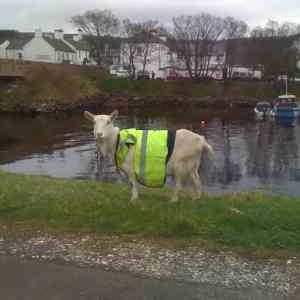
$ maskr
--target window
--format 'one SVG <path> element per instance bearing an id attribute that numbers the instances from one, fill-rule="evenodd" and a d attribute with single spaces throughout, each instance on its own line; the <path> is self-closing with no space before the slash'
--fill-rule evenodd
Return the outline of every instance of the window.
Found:
<path id="1" fill-rule="evenodd" d="M 61 52 L 58 51 L 57 54 L 57 61 L 61 61 L 62 59 Z"/>
<path id="2" fill-rule="evenodd" d="M 217 54 L 216 59 L 217 62 L 221 62 L 223 59 L 224 55 L 218 55 Z"/>
<path id="3" fill-rule="evenodd" d="M 142 56 L 142 47 L 138 46 L 136 50 L 137 50 L 137 56 Z"/>

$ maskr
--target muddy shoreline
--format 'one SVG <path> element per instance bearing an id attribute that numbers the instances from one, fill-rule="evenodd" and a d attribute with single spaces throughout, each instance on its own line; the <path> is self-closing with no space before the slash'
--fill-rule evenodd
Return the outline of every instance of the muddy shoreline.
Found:
<path id="1" fill-rule="evenodd" d="M 259 100 L 257 98 L 247 97 L 215 97 L 211 96 L 205 97 L 169 96 L 160 97 L 154 96 L 130 96 L 108 95 L 100 95 L 102 96 L 89 97 L 83 98 L 77 101 L 69 102 L 59 102 L 54 100 L 45 102 L 41 101 L 38 103 L 32 103 L 29 101 L 20 102 L 10 109 L 0 109 L 0 112 L 19 113 L 48 113 L 63 112 L 82 111 L 87 109 L 91 110 L 110 109 L 141 109 L 139 108 L 148 109 L 175 108 L 213 108 L 217 110 L 221 110 L 233 108 L 244 109 L 253 109 Z"/>

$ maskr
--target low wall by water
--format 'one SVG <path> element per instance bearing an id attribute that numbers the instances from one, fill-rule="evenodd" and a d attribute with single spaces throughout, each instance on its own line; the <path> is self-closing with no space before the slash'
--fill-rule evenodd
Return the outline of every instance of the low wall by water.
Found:
<path id="1" fill-rule="evenodd" d="M 46 113 L 62 111 L 68 111 L 89 109 L 93 110 L 108 109 L 119 109 L 142 108 L 148 108 L 153 109 L 162 107 L 166 108 L 175 107 L 203 107 L 219 109 L 223 109 L 235 107 L 236 108 L 253 108 L 259 99 L 248 97 L 212 97 L 210 96 L 206 97 L 166 96 L 162 97 L 152 96 L 121 96 L 101 95 L 99 96 L 82 98 L 78 101 L 70 103 L 58 103 L 47 100 L 47 103 L 31 103 L 27 101 L 23 103 L 19 103 L 9 112 L 32 113 L 36 112 L 39 113 Z"/>

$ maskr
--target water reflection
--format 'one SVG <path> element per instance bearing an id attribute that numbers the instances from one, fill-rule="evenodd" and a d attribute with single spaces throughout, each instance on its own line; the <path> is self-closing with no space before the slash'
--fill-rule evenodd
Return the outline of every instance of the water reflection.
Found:
<path id="1" fill-rule="evenodd" d="M 179 111 L 169 112 L 131 112 L 121 115 L 118 121 L 119 127 L 156 128 L 187 128 L 204 135 L 215 149 L 215 158 L 213 164 L 204 159 L 200 171 L 206 191 L 211 192 L 237 191 L 244 190 L 261 190 L 292 195 L 300 195 L 300 186 L 299 145 L 300 127 L 298 121 L 290 122 L 279 120 L 269 120 L 255 121 L 252 112 L 238 111 L 227 111 L 220 113 L 209 110 L 194 111 L 188 112 Z M 114 165 L 110 162 L 99 158 L 92 133 L 91 125 L 83 119 L 82 114 L 64 114 L 53 117 L 38 116 L 34 118 L 26 117 L 2 115 L 0 119 L 0 163 L 2 169 L 21 173 L 40 174 L 59 177 L 78 178 L 90 178 L 105 181 L 119 182 L 124 180 L 116 171 Z"/>

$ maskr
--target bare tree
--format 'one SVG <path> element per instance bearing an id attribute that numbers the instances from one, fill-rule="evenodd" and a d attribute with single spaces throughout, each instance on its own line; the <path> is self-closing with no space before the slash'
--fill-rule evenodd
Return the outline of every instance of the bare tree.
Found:
<path id="1" fill-rule="evenodd" d="M 150 20 L 145 22 L 141 23 L 141 31 L 140 36 L 142 44 L 141 50 L 142 58 L 142 72 L 143 76 L 145 74 L 146 66 L 154 49 L 154 38 L 158 29 L 159 24 L 158 21 L 157 21 Z"/>
<path id="2" fill-rule="evenodd" d="M 110 10 L 90 10 L 92 11 L 87 11 L 82 15 L 73 16 L 71 21 L 75 26 L 79 28 L 86 33 L 86 37 L 92 48 L 92 55 L 96 60 L 98 65 L 101 65 L 102 61 L 102 54 L 104 50 L 104 46 L 101 38 L 106 36 L 110 36 L 114 34 L 118 31 L 119 27 L 119 22 L 118 18 L 114 16 Z"/>
<path id="3" fill-rule="evenodd" d="M 135 78 L 136 69 L 136 65 L 135 64 L 138 51 L 138 44 L 139 42 L 138 37 L 142 31 L 140 23 L 134 23 L 129 20 L 130 19 L 126 19 L 124 20 L 123 21 L 123 34 L 125 39 L 122 41 L 124 42 L 121 48 L 121 50 L 122 54 L 129 66 L 130 78 L 133 79 Z"/>
<path id="4" fill-rule="evenodd" d="M 161 30 L 159 26 L 157 21 L 136 22 L 136 23 L 131 22 L 128 18 L 123 21 L 123 29 L 125 38 L 124 43 L 122 47 L 122 53 L 129 65 L 131 78 L 135 78 L 135 73 L 137 68 L 137 64 L 141 65 L 141 70 L 143 75 L 145 74 L 147 63 L 148 65 L 153 49 L 154 51 L 154 43 L 157 32 Z"/>
<path id="5" fill-rule="evenodd" d="M 248 44 L 248 56 L 254 58 L 260 64 L 264 66 L 264 73 L 267 78 L 275 78 L 279 75 L 286 74 L 290 77 L 294 77 L 296 72 L 296 66 L 299 59 L 299 51 L 294 42 L 299 39 L 300 25 L 295 23 L 290 23 L 286 22 L 281 24 L 273 20 L 269 20 L 264 27 L 257 27 L 252 30 L 251 35 L 252 38 Z"/>
<path id="6" fill-rule="evenodd" d="M 232 73 L 233 67 L 236 63 L 238 55 L 239 46 L 239 42 L 241 38 L 245 37 L 248 31 L 248 26 L 245 22 L 231 17 L 227 17 L 224 21 L 225 28 L 223 36 L 225 41 L 225 55 L 224 68 L 223 75 L 224 79 L 232 77 Z"/>
<path id="7" fill-rule="evenodd" d="M 192 16 L 181 16 L 173 18 L 173 23 L 174 27 L 173 34 L 173 45 L 178 57 L 183 59 L 185 66 L 191 78 L 197 78 L 206 77 L 209 73 L 210 62 L 216 42 L 222 35 L 224 28 L 224 20 L 221 18 L 213 16 L 209 14 L 201 13 L 203 14 Z"/>
<path id="8" fill-rule="evenodd" d="M 269 20 L 264 27 L 259 26 L 254 28 L 251 33 L 251 37 L 259 38 L 266 37 L 286 37 L 294 35 L 300 34 L 300 24 L 295 23 L 291 22 L 285 22 L 280 24 L 279 22 L 273 20 Z"/>

